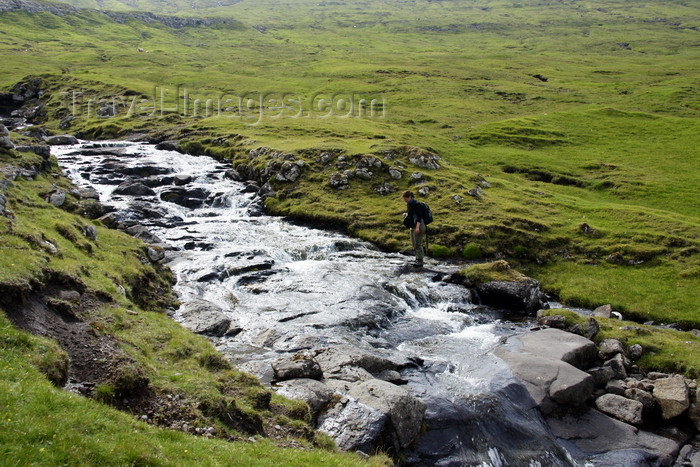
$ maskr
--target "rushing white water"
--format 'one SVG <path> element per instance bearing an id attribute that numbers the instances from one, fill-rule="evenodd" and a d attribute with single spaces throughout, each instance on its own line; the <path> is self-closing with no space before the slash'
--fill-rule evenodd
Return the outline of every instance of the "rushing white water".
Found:
<path id="1" fill-rule="evenodd" d="M 502 418 L 519 418 L 518 424 L 532 431 L 521 436 L 542 437 L 541 421 L 529 416 L 529 407 L 521 410 L 512 389 L 513 380 L 507 366 L 492 353 L 504 338 L 528 324 L 506 321 L 500 312 L 472 304 L 466 288 L 433 280 L 434 273 L 405 271 L 410 257 L 382 252 L 367 243 L 337 233 L 296 225 L 277 217 L 259 216 L 259 202 L 252 193 L 245 193 L 245 185 L 225 178 L 226 166 L 207 157 L 195 157 L 136 143 L 84 144 L 80 146 L 53 148 L 64 170 L 79 186 L 96 188 L 103 203 L 114 207 L 123 222 L 144 225 L 169 248 L 167 261 L 177 278 L 175 289 L 184 305 L 193 300 L 205 300 L 219 306 L 244 330 L 235 336 L 212 339 L 220 350 L 250 370 L 265 367 L 260 365 L 303 348 L 347 343 L 379 351 L 397 359 L 421 360 L 421 368 L 404 372 L 409 388 L 429 405 L 426 417 L 433 417 L 433 425 L 452 423 L 441 432 L 444 439 L 425 437 L 445 452 L 412 455 L 420 464 L 478 464 L 474 460 L 482 459 L 485 465 L 504 465 L 508 445 L 521 443 L 498 438 L 505 429 L 490 428 L 489 424 L 510 423 Z M 532 448 L 523 465 L 548 458 L 548 465 L 570 465 L 569 460 L 553 460 L 548 439 L 539 452 Z M 154 191 L 138 196 L 114 194 L 121 181 L 139 182 L 151 186 Z M 188 202 L 168 202 L 176 184 L 182 192 L 200 196 L 187 207 Z M 427 261 L 429 269 L 439 267 L 436 262 Z M 428 445 L 423 451 L 442 450 Z M 454 414 L 443 414 L 453 406 Z M 172 317 L 181 319 L 179 310 Z"/>

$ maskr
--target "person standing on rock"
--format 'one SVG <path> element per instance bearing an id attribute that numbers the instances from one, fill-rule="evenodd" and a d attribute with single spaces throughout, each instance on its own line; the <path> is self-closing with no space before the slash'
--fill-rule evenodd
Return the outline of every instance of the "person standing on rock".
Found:
<path id="1" fill-rule="evenodd" d="M 406 190 L 402 194 L 403 199 L 407 204 L 407 212 L 403 213 L 405 226 L 410 229 L 410 235 L 415 254 L 415 262 L 411 265 L 416 268 L 423 268 L 424 254 L 423 241 L 426 233 L 425 214 L 422 205 L 414 197 L 412 191 Z"/>

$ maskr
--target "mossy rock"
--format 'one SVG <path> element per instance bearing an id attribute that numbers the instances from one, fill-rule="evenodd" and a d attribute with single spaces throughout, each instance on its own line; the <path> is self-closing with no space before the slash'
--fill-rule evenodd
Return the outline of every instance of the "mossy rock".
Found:
<path id="1" fill-rule="evenodd" d="M 473 286 L 479 284 L 496 281 L 509 282 L 521 282 L 527 280 L 528 277 L 511 268 L 508 262 L 504 260 L 499 260 L 494 262 L 475 264 L 462 269 L 459 274 L 465 278 L 467 283 Z"/>

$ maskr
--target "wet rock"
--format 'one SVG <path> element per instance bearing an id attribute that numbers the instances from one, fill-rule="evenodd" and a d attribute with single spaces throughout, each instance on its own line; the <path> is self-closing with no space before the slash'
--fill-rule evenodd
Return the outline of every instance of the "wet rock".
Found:
<path id="1" fill-rule="evenodd" d="M 334 378 L 339 375 L 343 375 L 343 369 L 352 367 L 364 369 L 371 374 L 378 374 L 386 370 L 396 370 L 397 365 L 390 360 L 353 346 L 344 346 L 343 345 L 320 349 L 316 351 L 315 358 L 319 364 L 326 378 Z"/>
<path id="2" fill-rule="evenodd" d="M 528 314 L 533 314 L 540 309 L 545 307 L 546 302 L 538 281 L 529 278 L 519 281 L 492 281 L 476 285 L 476 291 L 482 304 L 490 306 Z"/>
<path id="3" fill-rule="evenodd" d="M 156 192 L 151 188 L 139 182 L 126 182 L 119 185 L 113 192 L 114 194 L 132 196 L 155 196 Z"/>
<path id="4" fill-rule="evenodd" d="M 252 341 L 254 345 L 265 348 L 270 348 L 282 337 L 281 333 L 274 329 L 265 329 L 256 336 Z"/>
<path id="5" fill-rule="evenodd" d="M 690 407 L 690 403 L 688 387 L 683 376 L 675 375 L 671 377 L 659 379 L 655 381 L 653 394 L 661 409 L 662 417 L 666 420 L 673 418 L 681 414 Z"/>
<path id="6" fill-rule="evenodd" d="M 213 303 L 200 299 L 194 299 L 183 305 L 180 313 L 183 325 L 188 329 L 196 333 L 212 336 L 221 337 L 227 332 L 232 323 L 232 321 L 223 309 Z"/>
<path id="7" fill-rule="evenodd" d="M 327 406 L 335 394 L 333 390 L 324 384 L 314 379 L 291 379 L 277 383 L 273 388 L 277 393 L 285 397 L 296 400 L 301 400 L 307 403 L 311 410 L 312 417 L 316 418 L 320 411 Z"/>
<path id="8" fill-rule="evenodd" d="M 389 436 L 394 442 L 395 447 L 399 449 L 407 447 L 416 437 L 420 431 L 426 408 L 425 403 L 417 399 L 406 389 L 384 381 L 374 379 L 355 386 L 349 391 L 348 395 L 354 397 L 360 402 L 378 411 L 387 416 L 390 422 L 387 426 L 390 430 Z"/>
<path id="9" fill-rule="evenodd" d="M 71 194 L 81 199 L 86 199 L 99 200 L 99 193 L 94 188 L 90 187 L 86 187 L 84 188 L 79 188 L 72 191 L 71 190 Z"/>
<path id="10" fill-rule="evenodd" d="M 603 466 L 654 466 L 671 465 L 672 460 L 680 447 L 679 443 L 672 439 L 647 432 L 623 422 L 611 418 L 596 410 L 590 410 L 580 416 L 551 417 L 546 420 L 555 435 L 561 439 L 566 440 L 581 452 L 590 465 Z"/>
<path id="11" fill-rule="evenodd" d="M 345 451 L 358 451 L 370 453 L 375 446 L 388 420 L 389 416 L 360 402 L 353 398 L 343 397 L 340 401 L 318 417 L 318 430 L 327 434 L 332 437 L 339 448 Z"/>
<path id="12" fill-rule="evenodd" d="M 50 145 L 54 146 L 55 145 L 71 145 L 78 144 L 78 140 L 75 136 L 69 135 L 53 135 L 55 136 L 50 136 L 46 138 L 46 142 Z"/>
<path id="13" fill-rule="evenodd" d="M 310 354 L 303 352 L 299 352 L 291 358 L 279 360 L 272 364 L 276 381 L 280 381 L 303 378 L 308 379 L 319 380 L 323 378 L 323 373 L 319 364 L 313 358 Z"/>
<path id="14" fill-rule="evenodd" d="M 640 425 L 642 421 L 643 404 L 639 401 L 628 399 L 625 397 L 613 394 L 606 394 L 596 399 L 595 403 L 596 407 L 602 412 L 624 422 L 634 425 Z"/>
<path id="15" fill-rule="evenodd" d="M 156 244 L 160 244 L 164 242 L 158 237 L 150 232 L 145 226 L 139 225 L 135 225 L 124 229 L 127 233 L 147 243 Z"/>
<path id="16" fill-rule="evenodd" d="M 189 208 L 198 208 L 202 206 L 209 193 L 202 188 L 196 188 L 190 189 L 182 187 L 173 187 L 162 192 L 160 195 L 161 200 L 174 203 Z"/>
<path id="17" fill-rule="evenodd" d="M 172 140 L 168 140 L 160 142 L 155 146 L 156 149 L 163 150 L 182 152 L 178 141 Z"/>
<path id="18" fill-rule="evenodd" d="M 111 212 L 102 216 L 97 219 L 98 220 L 104 225 L 109 228 L 113 229 L 117 227 L 118 221 L 118 216 L 115 212 Z"/>
<path id="19" fill-rule="evenodd" d="M 537 332 L 527 333 L 520 338 L 524 349 L 531 354 L 563 361 L 579 369 L 586 369 L 592 367 L 596 360 L 596 351 L 595 344 L 586 338 L 562 331 L 554 329 L 546 329 Z"/>

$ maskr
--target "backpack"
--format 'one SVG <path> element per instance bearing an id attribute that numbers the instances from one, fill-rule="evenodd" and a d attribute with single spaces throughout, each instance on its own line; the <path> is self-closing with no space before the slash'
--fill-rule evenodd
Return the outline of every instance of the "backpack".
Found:
<path id="1" fill-rule="evenodd" d="M 419 206 L 420 205 L 423 212 L 423 220 L 426 226 L 431 223 L 433 222 L 433 216 L 432 212 L 430 208 L 426 203 L 422 202 L 418 202 Z"/>

